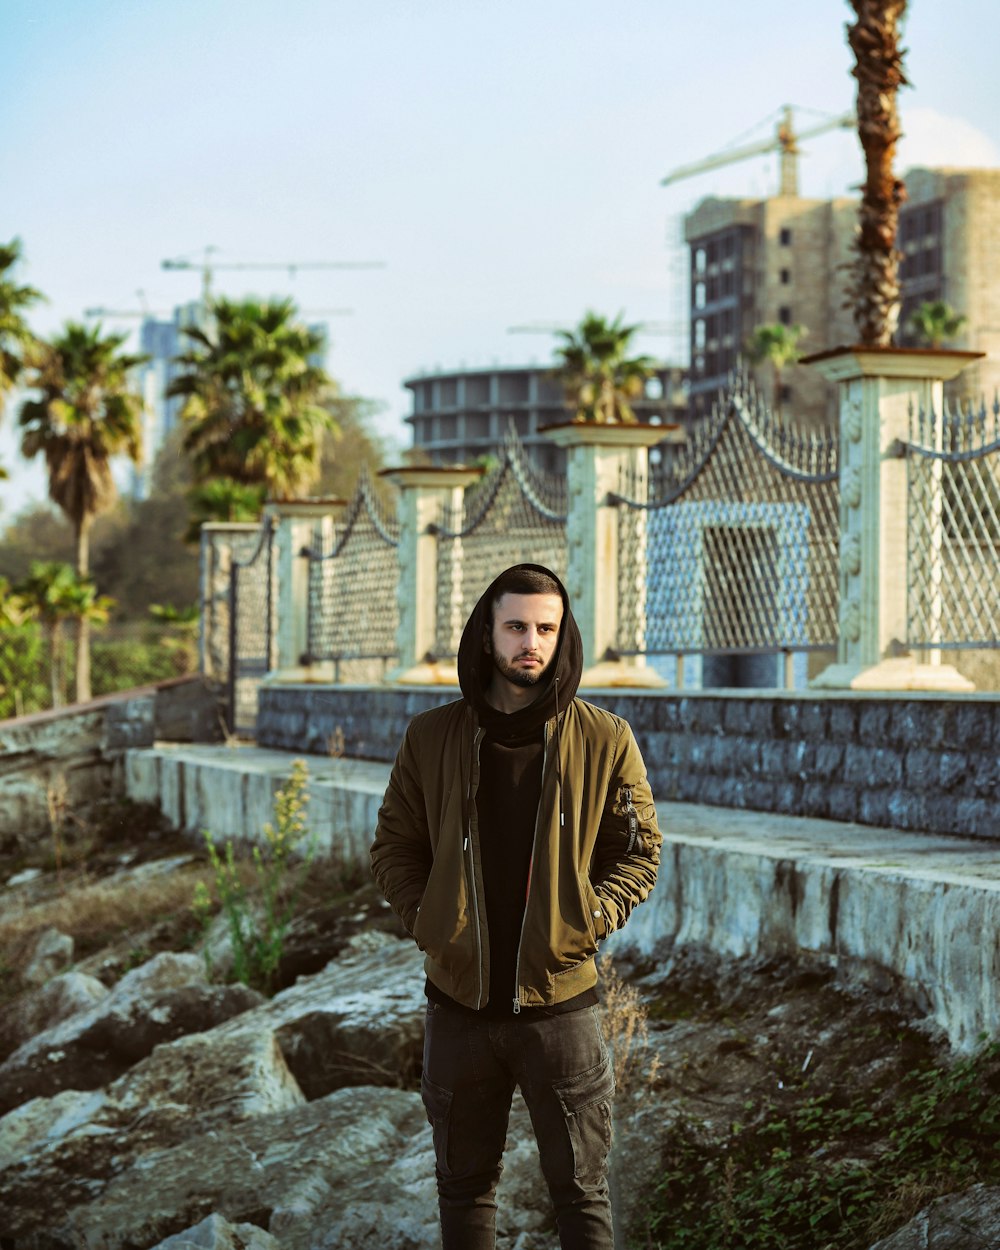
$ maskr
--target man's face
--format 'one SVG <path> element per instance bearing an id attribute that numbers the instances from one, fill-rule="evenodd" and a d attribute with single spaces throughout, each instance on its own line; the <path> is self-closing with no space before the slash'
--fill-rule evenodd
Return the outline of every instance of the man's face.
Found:
<path id="1" fill-rule="evenodd" d="M 548 669 L 557 648 L 560 625 L 563 615 L 563 603 L 559 594 L 523 594 L 505 593 L 495 605 L 491 635 L 485 641 L 485 650 L 492 656 L 495 668 L 500 675 L 515 685 L 525 687 L 534 686 Z"/>

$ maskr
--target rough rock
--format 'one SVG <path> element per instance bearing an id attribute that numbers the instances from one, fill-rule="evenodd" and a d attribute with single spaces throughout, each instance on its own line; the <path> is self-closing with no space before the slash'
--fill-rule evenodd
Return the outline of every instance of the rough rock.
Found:
<path id="1" fill-rule="evenodd" d="M 876 1243 L 870 1250 L 977 1250 L 1000 1246 L 1000 1187 L 989 1187 L 979 1184 L 964 1192 L 939 1199 L 923 1210 L 901 1229 Z"/>
<path id="2" fill-rule="evenodd" d="M 18 1250 L 40 1250 L 42 1246 L 71 1245 L 79 1250 L 119 1250 L 138 1245 L 150 1246 L 213 1213 L 230 1222 L 266 1228 L 283 1250 L 429 1250 L 439 1244 L 431 1137 L 418 1093 L 381 1087 L 341 1089 L 317 1101 L 256 1117 L 228 1127 L 208 1127 L 191 1105 L 187 1138 L 151 1147 L 129 1160 L 113 1152 L 114 1141 L 105 1150 L 103 1168 L 87 1165 L 110 1126 L 107 1109 L 74 1131 L 75 1153 L 64 1144 L 39 1152 L 8 1169 L 1 1190 L 7 1235 Z M 516 1100 L 502 1185 L 499 1246 L 511 1250 L 552 1250 L 556 1239 L 547 1232 L 550 1218 L 526 1112 Z M 178 1131 L 186 1121 L 180 1109 L 171 1121 Z M 114 1101 L 124 1107 L 123 1095 L 115 1091 Z M 132 1072 L 120 1084 L 134 1081 Z"/>
<path id="3" fill-rule="evenodd" d="M 344 954 L 314 976 L 304 977 L 267 1003 L 224 1024 L 219 1032 L 233 1034 L 265 1025 L 274 1030 L 289 1067 L 309 1100 L 350 1084 L 409 1084 L 418 1076 L 422 1058 L 424 1006 L 422 958 L 412 943 L 398 941 L 382 933 L 370 932 L 352 937 Z"/>
<path id="4" fill-rule="evenodd" d="M 52 977 L 68 968 L 73 960 L 74 942 L 72 937 L 53 927 L 49 927 L 42 930 L 36 937 L 26 956 L 25 965 L 20 975 L 23 983 L 30 987 L 37 987 L 42 985 Z"/>
<path id="5" fill-rule="evenodd" d="M 33 1097 L 49 1096 L 63 1089 L 95 1089 L 110 1082 L 162 1042 L 211 1027 L 263 1001 L 262 996 L 242 986 L 207 986 L 203 963 L 194 955 L 162 953 L 125 976 L 104 999 L 24 1042 L 0 1066 L 0 1114 Z"/>
<path id="6" fill-rule="evenodd" d="M 66 1091 L 52 1098 L 32 1100 L 0 1119 L 0 1190 L 7 1234 L 25 1237 L 67 1218 L 87 1195 L 100 1193 L 111 1180 L 151 1153 L 161 1154 L 190 1141 L 210 1153 L 215 1135 L 258 1117 L 266 1119 L 303 1105 L 305 1099 L 287 1068 L 272 1033 L 263 1030 L 222 1039 L 209 1031 L 157 1047 L 153 1054 L 103 1091 Z M 204 1210 L 183 1212 L 200 1219 Z M 161 1229 L 158 1236 L 174 1231 L 175 1226 Z"/>
<path id="7" fill-rule="evenodd" d="M 279 1243 L 268 1233 L 255 1225 L 243 1223 L 234 1226 L 221 1215 L 214 1213 L 198 1224 L 163 1240 L 152 1250 L 281 1250 Z"/>
<path id="8" fill-rule="evenodd" d="M 97 978 L 75 971 L 53 977 L 40 988 L 26 991 L 10 1001 L 0 1011 L 0 1060 L 7 1058 L 13 1051 L 36 1035 L 54 1027 L 72 1016 L 93 1006 L 108 996 L 108 988 Z"/>

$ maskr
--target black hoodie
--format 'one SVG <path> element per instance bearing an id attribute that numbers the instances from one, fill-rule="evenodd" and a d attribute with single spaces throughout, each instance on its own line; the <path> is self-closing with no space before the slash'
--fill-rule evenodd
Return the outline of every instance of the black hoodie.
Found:
<path id="1" fill-rule="evenodd" d="M 558 717 L 576 695 L 582 670 L 582 642 L 564 586 L 555 574 L 541 565 L 521 564 L 512 569 L 540 571 L 552 578 L 559 587 L 564 609 L 555 656 L 538 685 L 537 698 L 510 715 L 493 707 L 485 697 L 494 672 L 492 656 L 484 650 L 483 641 L 490 629 L 499 576 L 477 602 L 463 633 L 458 656 L 459 678 L 463 695 L 474 711 L 483 735 L 479 747 L 479 781 L 476 800 L 488 929 L 491 997 L 481 1014 L 493 1018 L 512 1016 L 517 982 L 517 964 L 541 790 L 546 722 Z M 535 1008 L 527 1011 L 568 1011 L 596 1001 L 596 992 L 590 990 L 554 1008 Z M 428 982 L 427 993 L 433 1000 L 456 1006 L 444 993 Z"/>

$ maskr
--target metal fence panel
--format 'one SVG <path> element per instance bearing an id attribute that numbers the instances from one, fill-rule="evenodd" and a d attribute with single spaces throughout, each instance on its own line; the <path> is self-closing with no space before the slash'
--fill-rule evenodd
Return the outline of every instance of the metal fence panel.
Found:
<path id="1" fill-rule="evenodd" d="M 989 407 L 984 403 L 946 408 L 939 414 L 931 410 L 910 413 L 910 440 L 900 449 L 907 461 L 907 643 L 914 648 L 1000 648 L 1000 402 Z"/>
<path id="2" fill-rule="evenodd" d="M 318 539 L 306 554 L 309 561 L 307 645 L 309 661 L 334 661 L 338 681 L 377 681 L 397 654 L 398 606 L 397 599 L 399 528 L 394 508 L 380 499 L 367 472 L 363 472 L 343 520 L 336 527 L 327 551 Z"/>
<path id="3" fill-rule="evenodd" d="M 475 487 L 467 490 L 461 515 L 444 515 L 437 528 L 436 658 L 456 656 L 463 627 L 483 591 L 505 567 L 524 562 L 545 565 L 565 581 L 567 562 L 566 517 L 566 482 L 563 476 L 541 473 L 532 468 L 515 431 L 511 428 L 497 454 L 497 462 Z"/>
<path id="4" fill-rule="evenodd" d="M 806 431 L 771 414 L 747 377 L 737 375 L 709 414 L 690 429 L 687 444 L 665 451 L 659 465 L 651 467 L 648 483 L 625 479 L 615 500 L 619 507 L 619 649 L 625 654 L 643 651 L 649 655 L 802 651 L 837 645 L 839 535 L 836 433 Z M 634 574 L 641 539 L 628 512 L 644 514 L 648 528 L 644 648 L 639 646 L 642 582 Z"/>

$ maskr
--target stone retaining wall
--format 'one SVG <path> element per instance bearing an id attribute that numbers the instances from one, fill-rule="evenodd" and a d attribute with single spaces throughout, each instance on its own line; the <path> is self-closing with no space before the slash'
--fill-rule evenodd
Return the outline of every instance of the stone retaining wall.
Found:
<path id="1" fill-rule="evenodd" d="M 221 736 L 217 696 L 200 677 L 185 677 L 98 698 L 93 701 L 0 722 L 0 845 L 26 847 L 51 834 L 51 812 L 83 819 L 94 803 L 124 793 L 122 765 L 126 749 L 152 745 L 155 740 L 212 740 Z"/>
<path id="2" fill-rule="evenodd" d="M 1000 699 L 995 695 L 788 693 L 775 692 L 635 693 L 606 690 L 585 692 L 584 697 L 625 717 L 632 725 L 645 758 L 654 794 L 659 798 L 948 834 L 1000 839 Z M 455 689 L 274 685 L 261 688 L 257 738 L 260 746 L 391 761 L 411 716 L 457 696 Z"/>

